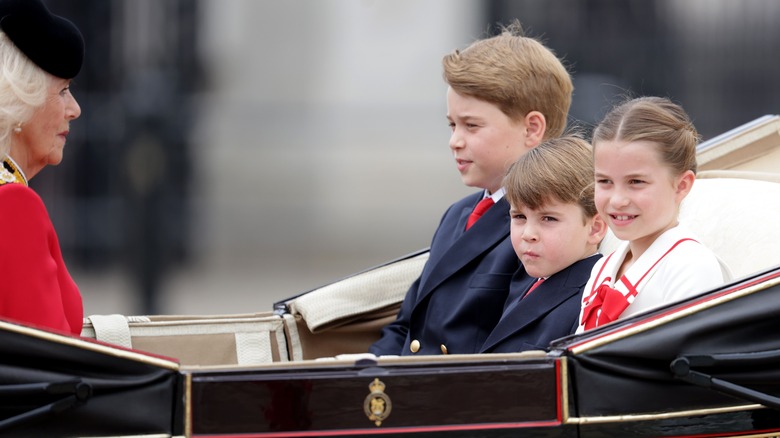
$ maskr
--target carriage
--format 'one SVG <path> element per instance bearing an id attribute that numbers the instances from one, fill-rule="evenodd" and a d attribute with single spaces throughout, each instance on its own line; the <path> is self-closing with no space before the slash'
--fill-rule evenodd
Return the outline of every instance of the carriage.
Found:
<path id="1" fill-rule="evenodd" d="M 553 342 L 547 350 L 507 354 L 377 357 L 363 353 L 395 315 L 407 289 L 420 273 L 428 254 L 426 249 L 277 303 L 267 312 L 235 315 L 160 315 L 146 316 L 94 315 L 86 318 L 81 338 L 0 321 L 0 436 L 269 437 L 379 436 L 534 437 L 734 437 L 780 437 L 780 276 L 780 136 L 780 116 L 765 116 L 702 144 L 698 152 L 700 171 L 694 189 L 683 204 L 680 218 L 731 268 L 735 280 L 691 298 Z M 610 235 L 601 246 L 604 253 L 613 248 L 617 241 Z"/>

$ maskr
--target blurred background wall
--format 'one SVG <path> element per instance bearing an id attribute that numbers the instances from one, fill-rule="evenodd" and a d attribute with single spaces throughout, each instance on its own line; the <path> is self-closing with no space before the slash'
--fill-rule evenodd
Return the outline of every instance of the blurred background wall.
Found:
<path id="1" fill-rule="evenodd" d="M 237 313 L 271 310 L 272 303 L 427 246 L 446 206 L 474 189 L 463 187 L 451 159 L 440 61 L 443 55 L 496 32 L 497 26 L 519 18 L 529 35 L 539 38 L 566 60 L 576 83 L 570 123 L 590 127 L 617 100 L 626 95 L 665 95 L 684 105 L 705 139 L 766 114 L 779 113 L 780 2 L 769 0 L 513 0 L 45 0 L 54 12 L 67 16 L 81 28 L 87 43 L 86 63 L 72 88 L 82 107 L 82 117 L 73 124 L 63 165 L 44 171 L 31 182 L 49 207 L 70 270 L 83 291 L 86 314 L 103 313 Z"/>

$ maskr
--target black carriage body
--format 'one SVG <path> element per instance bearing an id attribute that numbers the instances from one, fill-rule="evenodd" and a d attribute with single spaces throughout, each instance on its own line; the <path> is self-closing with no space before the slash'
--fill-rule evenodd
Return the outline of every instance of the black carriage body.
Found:
<path id="1" fill-rule="evenodd" d="M 560 340 L 552 346 L 568 357 L 568 370 L 574 392 L 570 422 L 580 424 L 580 437 L 633 436 L 639 437 L 716 436 L 752 436 L 771 437 L 780 435 L 780 335 L 780 270 L 775 269 L 679 304 L 600 328 L 581 336 Z"/>
<path id="2" fill-rule="evenodd" d="M 770 437 L 780 435 L 780 412 L 770 403 L 780 403 L 780 339 L 780 331 L 780 267 L 686 301 L 556 342 L 549 353 L 536 352 L 497 355 L 309 361 L 259 368 L 188 371 L 189 434 L 194 437 L 439 436 L 468 437 L 716 437 L 737 436 Z M 688 360 L 689 369 L 742 389 L 724 391 L 692 384 L 672 371 L 672 364 L 681 358 Z M 378 382 L 387 413 L 382 419 L 371 418 L 371 400 L 377 397 L 373 383 Z"/>
<path id="3" fill-rule="evenodd" d="M 566 437 L 772 437 L 780 435 L 780 336 L 780 276 L 778 268 L 681 303 L 556 342 L 547 355 L 527 354 L 364 360 L 349 364 L 308 363 L 281 369 L 191 373 L 191 436 L 246 436 L 269 437 L 355 436 Z M 379 380 L 393 410 L 377 425 L 363 408 L 371 401 L 371 382 Z M 715 387 L 704 387 L 687 382 L 683 372 L 674 373 L 671 366 L 682 358 L 690 371 L 706 376 Z M 728 382 L 725 392 L 716 382 Z"/>
<path id="4" fill-rule="evenodd" d="M 716 437 L 737 436 L 768 437 L 780 435 L 780 283 L 780 267 L 689 300 L 553 343 L 551 352 L 441 357 L 309 360 L 250 367 L 183 367 L 166 359 L 4 322 L 0 323 L 0 436 L 111 436 L 148 435 L 202 437 L 450 436 L 457 437 Z M 25 417 L 28 411 L 62 402 L 63 409 Z M 40 389 L 51 384 L 62 386 L 53 393 Z M 88 385 L 89 391 L 79 394 L 79 384 Z"/>
<path id="5" fill-rule="evenodd" d="M 348 361 L 314 361 L 264 369 L 197 371 L 189 373 L 191 425 L 192 437 L 420 436 L 499 437 L 771 437 L 780 435 L 780 413 L 772 403 L 780 403 L 780 337 L 773 335 L 780 332 L 780 269 L 775 269 L 681 303 L 556 342 L 549 353 L 387 359 Z M 711 381 L 729 383 L 728 391 L 691 384 L 680 371 L 676 377 L 671 365 L 683 357 L 690 371 L 706 375 Z M 377 424 L 369 415 L 374 381 L 381 382 L 381 393 L 391 408 L 388 415 Z"/>
<path id="6" fill-rule="evenodd" d="M 182 401 L 183 377 L 178 371 L 178 364 L 169 359 L 143 354 L 73 337 L 0 321 L 0 436 L 19 437 L 52 437 L 175 434 L 183 434 L 184 414 Z"/>
<path id="7" fill-rule="evenodd" d="M 515 357 L 470 357 L 422 360 L 363 360 L 351 365 L 329 365 L 296 367 L 292 369 L 261 372 L 257 370 L 191 373 L 191 390 L 192 436 L 242 436 L 275 437 L 363 436 L 425 436 L 500 437 L 519 436 L 576 437 L 576 428 L 563 426 L 564 393 L 561 384 L 561 361 L 547 357 L 528 358 L 515 355 Z M 385 416 L 371 417 L 371 403 L 380 398 Z"/>
<path id="8" fill-rule="evenodd" d="M 512 354 L 398 358 L 309 360 L 249 367 L 182 367 L 167 359 L 2 322 L 0 368 L 0 436 L 110 436 L 149 435 L 197 437 L 449 436 L 458 437 L 716 437 L 737 436 L 768 437 L 780 435 L 780 316 L 780 267 L 695 298 L 553 343 L 551 351 Z M 76 391 L 51 394 L 28 385 L 78 382 L 89 385 L 89 396 L 57 412 L 49 412 L 8 425 L 23 413 L 76 396 Z"/>

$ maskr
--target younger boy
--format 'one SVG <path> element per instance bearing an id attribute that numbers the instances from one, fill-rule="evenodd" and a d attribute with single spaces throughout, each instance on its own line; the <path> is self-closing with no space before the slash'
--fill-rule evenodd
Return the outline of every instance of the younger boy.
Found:
<path id="1" fill-rule="evenodd" d="M 601 256 L 596 251 L 608 228 L 597 212 L 594 201 L 594 174 L 591 146 L 579 137 L 568 136 L 547 141 L 523 156 L 511 167 L 504 181 L 506 196 L 511 206 L 511 242 L 523 265 L 517 276 L 523 280 L 514 285 L 505 304 L 503 316 L 481 348 L 481 352 L 515 352 L 534 349 L 545 349 L 552 340 L 574 333 L 577 327 L 582 291 L 589 278 L 593 266 Z"/>
<path id="2" fill-rule="evenodd" d="M 429 258 L 421 274 L 408 291 L 396 320 L 383 329 L 381 338 L 368 350 L 377 355 L 425 355 L 455 353 L 477 353 L 501 316 L 513 275 L 520 265 L 509 240 L 509 205 L 503 195 L 502 180 L 509 165 L 547 138 L 559 136 L 563 132 L 571 100 L 572 86 L 569 74 L 552 52 L 536 40 L 523 36 L 519 24 L 515 23 L 497 36 L 476 42 L 462 52 L 457 50 L 443 58 L 444 76 L 449 87 L 447 93 L 447 116 L 452 132 L 449 144 L 463 183 L 481 190 L 451 205 L 445 213 L 431 243 Z"/>

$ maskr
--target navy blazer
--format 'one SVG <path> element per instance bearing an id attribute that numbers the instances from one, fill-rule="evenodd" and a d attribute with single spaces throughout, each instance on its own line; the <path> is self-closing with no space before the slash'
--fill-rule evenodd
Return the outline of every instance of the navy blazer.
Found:
<path id="1" fill-rule="evenodd" d="M 547 349 L 551 341 L 572 334 L 576 330 L 581 306 L 582 292 L 590 276 L 593 266 L 602 255 L 598 254 L 578 261 L 548 278 L 536 287 L 527 297 L 522 298 L 536 279 L 528 277 L 523 270 L 519 274 L 525 278 L 513 286 L 507 301 L 503 315 L 481 349 L 483 353 L 500 353 Z"/>
<path id="2" fill-rule="evenodd" d="M 477 353 L 501 316 L 514 275 L 521 266 L 509 239 L 509 205 L 505 198 L 498 201 L 466 232 L 465 227 L 468 216 L 481 198 L 484 191 L 466 197 L 454 204 L 446 211 L 432 240 L 429 257 L 420 276 L 412 285 L 406 295 L 396 320 L 383 329 L 381 338 L 368 349 L 376 355 L 432 355 L 445 353 L 456 354 Z M 416 353 L 410 351 L 413 341 L 420 346 Z"/>

